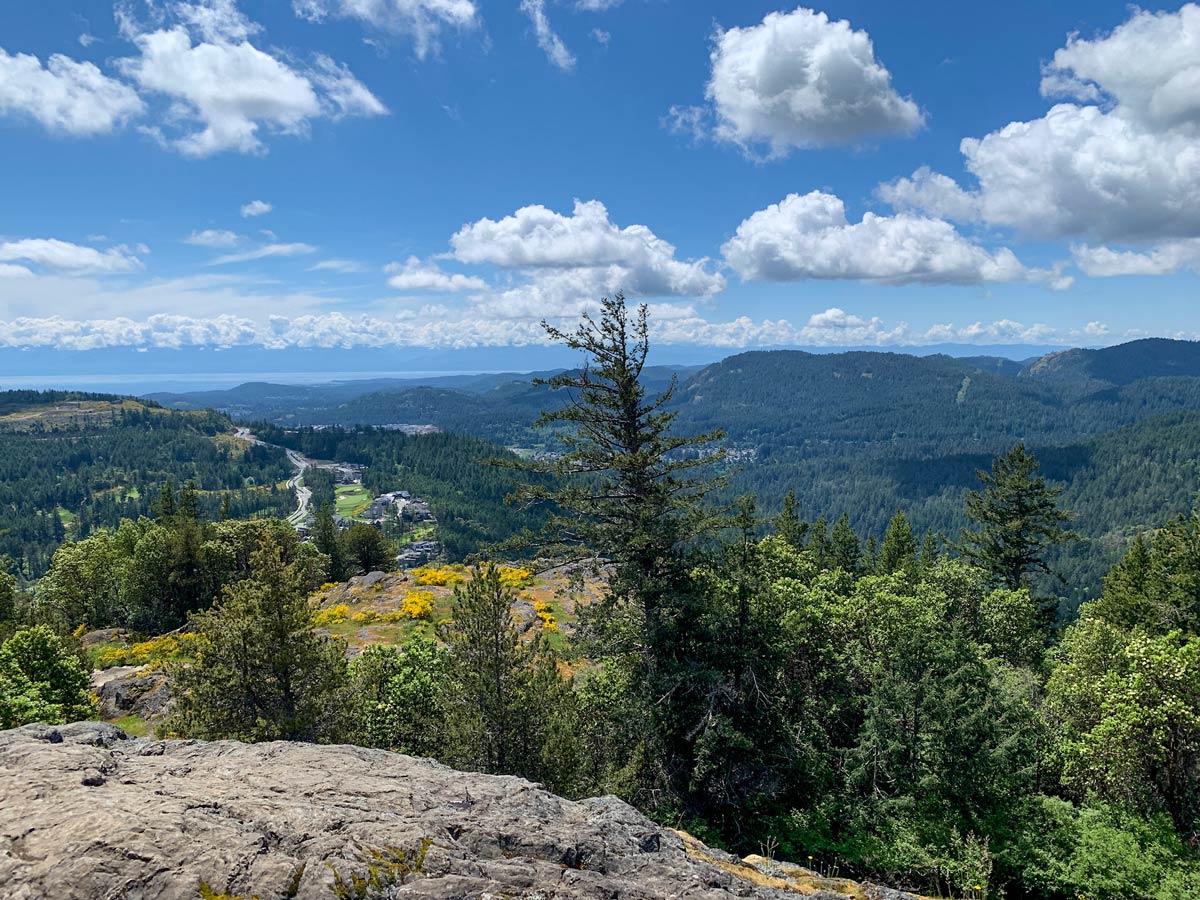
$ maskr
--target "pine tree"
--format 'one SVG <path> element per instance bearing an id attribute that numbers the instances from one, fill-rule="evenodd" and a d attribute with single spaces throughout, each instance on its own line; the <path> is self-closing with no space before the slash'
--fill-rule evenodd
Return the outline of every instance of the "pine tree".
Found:
<path id="1" fill-rule="evenodd" d="M 305 592 L 306 568 L 300 563 L 285 564 L 282 547 L 268 533 L 252 557 L 253 578 L 231 584 L 215 607 L 192 618 L 197 644 L 196 662 L 173 667 L 175 710 L 163 729 L 168 733 L 205 739 L 230 738 L 248 741 L 269 740 L 313 741 L 337 736 L 342 690 L 346 681 L 346 663 L 343 643 L 313 631 L 313 613 Z"/>
<path id="2" fill-rule="evenodd" d="M 910 525 L 903 511 L 897 511 L 890 522 L 882 544 L 879 567 L 882 574 L 893 574 L 899 572 L 911 572 L 915 570 L 917 561 L 917 544 Z"/>
<path id="3" fill-rule="evenodd" d="M 659 774 L 645 772 L 644 779 L 685 780 L 697 712 L 686 700 L 696 688 L 693 623 L 702 619 L 701 598 L 691 579 L 685 550 L 693 539 L 719 525 L 721 520 L 705 507 L 704 499 L 721 482 L 705 470 L 724 456 L 712 447 L 720 432 L 688 437 L 671 432 L 676 414 L 668 410 L 675 386 L 649 399 L 640 379 L 649 351 L 648 309 L 642 304 L 632 316 L 621 295 L 602 300 L 599 320 L 588 317 L 570 334 L 543 323 L 551 338 L 586 355 L 583 368 L 540 382 L 569 395 L 568 404 L 540 416 L 540 426 L 557 426 L 566 451 L 556 460 L 525 467 L 554 479 L 554 488 L 528 484 L 520 493 L 527 503 L 546 503 L 552 510 L 542 543 L 577 557 L 600 557 L 609 564 L 608 588 L 604 602 L 591 605 L 583 628 L 592 653 L 621 674 L 619 681 L 628 688 L 622 713 L 642 727 L 641 745 L 625 749 Z"/>
<path id="4" fill-rule="evenodd" d="M 379 529 L 373 525 L 363 522 L 355 522 L 340 538 L 343 544 L 343 557 L 349 568 L 363 574 L 375 571 L 386 571 L 394 567 L 395 548 Z"/>
<path id="5" fill-rule="evenodd" d="M 1012 590 L 1029 585 L 1032 575 L 1050 571 L 1044 559 L 1049 548 L 1077 537 L 1063 526 L 1070 521 L 1071 515 L 1057 507 L 1062 488 L 1049 484 L 1043 476 L 1038 475 L 1039 464 L 1020 442 L 1007 453 L 996 458 L 990 472 L 977 472 L 984 489 L 969 492 L 966 501 L 967 514 L 975 527 L 962 534 L 962 551 L 971 559 Z"/>
<path id="6" fill-rule="evenodd" d="M 177 514 L 179 518 L 197 523 L 201 519 L 199 500 L 195 483 L 189 480 L 179 494 L 177 505 Z"/>
<path id="7" fill-rule="evenodd" d="M 157 498 L 151 503 L 151 516 L 156 519 L 167 520 L 173 518 L 176 512 L 176 505 L 174 487 L 173 483 L 169 480 L 162 485 Z"/>
<path id="8" fill-rule="evenodd" d="M 313 541 L 317 550 L 328 558 L 327 580 L 336 583 L 346 580 L 349 576 L 346 555 L 337 525 L 334 521 L 331 504 L 321 504 L 317 510 L 314 519 Z"/>
<path id="9" fill-rule="evenodd" d="M 530 643 L 523 643 L 512 619 L 513 592 L 502 584 L 498 568 L 489 566 L 475 571 L 472 580 L 455 590 L 451 621 L 446 633 L 452 685 L 451 727 L 457 760 L 464 767 L 499 774 L 515 774 L 561 787 L 571 780 L 574 753 L 569 749 L 571 730 L 558 727 L 573 714 L 574 704 L 569 685 L 558 676 L 555 658 L 538 633 Z"/>
<path id="10" fill-rule="evenodd" d="M 773 524 L 775 533 L 789 545 L 795 549 L 801 549 L 804 545 L 805 537 L 808 530 L 808 524 L 800 519 L 798 512 L 798 504 L 794 491 L 789 490 L 784 497 L 781 511 L 775 519 Z"/>
<path id="11" fill-rule="evenodd" d="M 826 518 L 822 517 L 813 522 L 808 530 L 806 547 L 811 554 L 818 569 L 825 569 L 830 563 L 831 549 L 828 537 L 828 524 Z"/>
<path id="12" fill-rule="evenodd" d="M 923 541 L 918 562 L 920 570 L 924 572 L 931 570 L 941 556 L 940 543 L 939 537 L 931 531 L 926 531 Z"/>
<path id="13" fill-rule="evenodd" d="M 830 549 L 832 565 L 851 574 L 859 574 L 861 563 L 861 546 L 859 537 L 851 527 L 848 514 L 843 513 L 836 523 L 831 534 Z"/>

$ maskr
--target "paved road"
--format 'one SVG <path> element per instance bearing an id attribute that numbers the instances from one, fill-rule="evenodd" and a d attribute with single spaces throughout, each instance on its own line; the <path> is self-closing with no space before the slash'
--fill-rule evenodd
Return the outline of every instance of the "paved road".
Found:
<path id="1" fill-rule="evenodd" d="M 288 482 L 288 486 L 295 490 L 297 499 L 297 510 L 288 517 L 287 521 L 294 526 L 302 525 L 308 518 L 312 491 L 303 484 L 304 471 L 311 465 L 311 461 L 292 450 L 288 449 L 286 453 L 290 462 L 297 468 L 297 473 Z"/>
<path id="2" fill-rule="evenodd" d="M 237 426 L 234 437 L 253 444 L 284 449 L 288 459 L 297 470 L 295 475 L 287 481 L 287 487 L 295 491 L 297 500 L 297 509 L 287 517 L 287 521 L 295 527 L 303 524 L 308 518 L 312 491 L 303 484 L 304 471 L 312 465 L 312 461 L 304 457 L 296 451 L 261 441 L 247 428 Z"/>

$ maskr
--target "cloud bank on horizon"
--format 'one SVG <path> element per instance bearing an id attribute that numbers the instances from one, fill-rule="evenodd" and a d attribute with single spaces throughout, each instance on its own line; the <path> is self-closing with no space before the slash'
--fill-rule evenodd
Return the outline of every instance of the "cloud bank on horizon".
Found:
<path id="1" fill-rule="evenodd" d="M 543 342 L 542 319 L 567 324 L 615 291 L 650 305 L 659 342 L 724 348 L 959 343 L 1107 343 L 1140 335 L 1200 336 L 1200 310 L 1191 302 L 1200 268 L 1200 5 L 1139 9 L 1104 3 L 1065 4 L 998 58 L 981 58 L 995 33 L 982 11 L 960 10 L 932 24 L 905 22 L 884 3 L 852 22 L 820 9 L 710 0 L 505 0 L 294 0 L 253 20 L 236 0 L 117 0 L 109 23 L 86 21 L 65 1 L 39 15 L 0 12 L 0 168 L 9 200 L 0 211 L 0 347 L 76 350 L 115 347 L 516 347 Z M 1060 22 L 1095 22 L 1087 31 Z"/>

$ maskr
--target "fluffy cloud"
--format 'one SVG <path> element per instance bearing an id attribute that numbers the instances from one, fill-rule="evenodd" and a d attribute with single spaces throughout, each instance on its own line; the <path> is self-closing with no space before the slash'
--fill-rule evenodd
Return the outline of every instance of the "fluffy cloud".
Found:
<path id="1" fill-rule="evenodd" d="M 1119 250 L 1104 246 L 1092 247 L 1085 244 L 1071 248 L 1077 266 L 1089 276 L 1104 277 L 1126 275 L 1158 275 L 1171 274 L 1186 268 L 1200 272 L 1200 239 L 1186 239 L 1166 242 L 1147 251 Z"/>
<path id="2" fill-rule="evenodd" d="M 1200 19 L 1200 6 L 1188 3 L 1172 14 L 1134 10 L 1129 20 L 1109 34 L 1090 40 L 1072 37 L 1043 70 L 1042 94 L 1077 101 L 1056 104 L 1041 118 L 1009 124 L 981 138 L 967 138 L 960 143 L 966 166 L 978 183 L 977 190 L 965 192 L 946 177 L 925 171 L 880 188 L 880 196 L 902 209 L 917 209 L 958 218 L 981 217 L 987 224 L 1007 226 L 1040 238 L 1090 237 L 1105 241 L 1144 243 L 1200 237 Z M 1092 260 L 1093 270 L 1117 264 Z M 1151 268 L 1164 264 L 1159 262 L 1126 264 Z"/>
<path id="3" fill-rule="evenodd" d="M 582 11 L 597 12 L 603 12 L 621 5 L 625 0 L 576 0 L 575 8 Z"/>
<path id="4" fill-rule="evenodd" d="M 34 274 L 28 267 L 4 263 L 0 263 L 0 278 L 24 278 L 33 277 Z"/>
<path id="5" fill-rule="evenodd" d="M 427 291 L 444 292 L 483 291 L 488 289 L 488 284 L 483 279 L 458 273 L 447 273 L 434 264 L 423 262 L 415 256 L 410 256 L 404 264 L 396 263 L 389 264 L 384 270 L 391 276 L 388 281 L 389 285 L 397 290 L 422 292 Z"/>
<path id="6" fill-rule="evenodd" d="M 121 19 L 123 33 L 138 47 L 139 55 L 118 60 L 117 68 L 144 92 L 163 96 L 171 102 L 162 125 L 143 129 L 165 145 L 193 158 L 224 152 L 266 153 L 262 131 L 296 136 L 306 134 L 313 119 L 380 115 L 386 112 L 384 105 L 343 66 L 319 54 L 307 70 L 257 48 L 249 39 L 259 27 L 245 18 L 230 0 L 209 0 L 201 3 L 174 3 L 168 8 L 178 24 L 146 31 L 126 12 Z"/>
<path id="7" fill-rule="evenodd" d="M 866 32 L 853 30 L 847 20 L 831 21 L 825 14 L 801 7 L 790 13 L 769 13 L 760 25 L 719 31 L 715 36 L 707 94 L 717 118 L 716 136 L 749 149 L 765 143 L 776 157 L 792 149 L 855 143 L 876 136 L 914 133 L 925 121 L 916 104 L 893 89 L 890 72 L 876 59 L 873 44 Z"/>
<path id="8" fill-rule="evenodd" d="M 719 278 L 704 271 L 707 260 L 682 262 L 675 259 L 675 247 L 657 236 L 644 225 L 633 225 L 622 228 L 611 222 L 605 205 L 598 200 L 576 201 L 571 216 L 566 216 L 540 205 L 527 206 L 498 221 L 485 218 L 465 226 L 450 239 L 454 254 L 460 261 L 473 264 L 488 263 L 505 268 L 572 268 L 617 265 L 628 268 L 653 270 L 662 273 L 662 281 L 678 283 L 681 289 L 670 293 L 707 295 L 718 292 L 724 287 Z"/>
<path id="9" fill-rule="evenodd" d="M 437 48 L 441 32 L 446 28 L 469 29 L 475 28 L 479 22 L 478 8 L 474 0 L 293 0 L 293 9 L 298 16 L 313 22 L 319 22 L 327 18 L 352 18 L 375 28 L 412 36 L 417 57 L 423 58 Z"/>
<path id="10" fill-rule="evenodd" d="M 191 2 L 177 0 L 171 4 L 172 10 L 178 19 L 195 30 L 204 40 L 213 42 L 228 41 L 240 42 L 246 40 L 263 29 L 258 24 L 251 21 L 237 6 L 236 0 L 195 0 Z"/>
<path id="11" fill-rule="evenodd" d="M 899 178 L 892 182 L 881 184 L 876 191 L 877 196 L 897 210 L 926 212 L 935 217 L 961 222 L 972 222 L 979 218 L 979 205 L 978 198 L 966 191 L 954 180 L 925 166 L 915 171 L 910 178 Z"/>
<path id="12" fill-rule="evenodd" d="M 537 316 L 567 309 L 578 310 L 581 303 L 594 303 L 600 294 L 623 291 L 631 295 L 650 297 L 681 296 L 711 297 L 725 288 L 725 278 L 710 269 L 710 260 L 677 260 L 675 247 L 641 224 L 621 228 L 611 222 L 603 202 L 577 200 L 570 217 L 539 205 L 527 206 L 497 221 L 485 218 L 465 226 L 450 239 L 454 257 L 465 264 L 490 264 L 501 268 L 527 272 L 529 280 L 491 298 L 493 309 L 504 314 Z"/>
<path id="13" fill-rule="evenodd" d="M 1049 272 L 1026 269 L 1009 249 L 1002 248 L 992 253 L 965 238 L 947 221 L 903 213 L 888 217 L 867 212 L 859 223 L 848 222 L 843 202 L 836 196 L 816 191 L 805 195 L 791 194 L 782 202 L 760 210 L 741 223 L 734 237 L 721 248 L 727 262 L 745 280 L 788 281 L 807 279 L 851 279 L 894 284 L 959 284 L 1046 280 L 1056 287 L 1068 287 L 1069 281 Z"/>
<path id="14" fill-rule="evenodd" d="M 184 243 L 196 246 L 215 248 L 234 246 L 240 238 L 236 233 L 226 230 L 207 229 L 202 231 L 193 231 L 188 237 L 184 239 Z"/>
<path id="15" fill-rule="evenodd" d="M 141 262 L 130 248 L 121 245 L 103 251 L 93 248 L 55 239 L 24 239 L 0 243 L 0 262 L 27 262 L 48 270 L 70 274 L 114 274 L 134 271 L 143 267 Z"/>
<path id="16" fill-rule="evenodd" d="M 253 200 L 241 206 L 240 213 L 243 218 L 257 217 L 269 213 L 273 210 L 272 204 L 261 200 Z"/>
<path id="17" fill-rule="evenodd" d="M 1009 226 L 1040 237 L 1095 235 L 1104 240 L 1147 240 L 1162 237 L 1190 236 L 1200 232 L 1200 140 L 1191 128 L 1160 132 L 1148 130 L 1134 118 L 1092 106 L 1059 104 L 1038 120 L 1013 123 L 980 139 L 966 139 L 961 144 L 968 168 L 979 181 L 979 201 L 983 219 L 992 224 Z"/>
<path id="18" fill-rule="evenodd" d="M 551 63 L 563 71 L 570 71 L 577 61 L 551 25 L 545 11 L 545 0 L 521 0 L 520 10 L 527 15 L 532 23 L 539 46 L 546 54 Z"/>
<path id="19" fill-rule="evenodd" d="M 22 317 L 0 322 L 0 347 L 52 347 L 65 350 L 87 350 L 108 347 L 166 348 L 260 346 L 275 349 L 298 348 L 344 348 L 522 346 L 546 343 L 546 336 L 537 321 L 490 320 L 471 315 L 452 315 L 443 307 L 431 306 L 393 317 L 331 313 L 309 313 L 256 320 L 232 313 L 203 318 L 173 314 L 159 314 L 140 319 L 125 317 L 86 320 L 61 317 Z M 1082 328 L 1060 331 L 1042 324 L 1027 325 L 1010 320 L 959 326 L 947 322 L 920 332 L 902 322 L 890 324 L 877 317 L 862 317 L 834 308 L 812 315 L 802 326 L 783 320 L 756 320 L 746 317 L 713 323 L 697 316 L 690 308 L 652 308 L 652 337 L 658 345 L 702 345 L 734 350 L 750 347 L 791 346 L 919 346 L 947 342 L 991 344 L 1034 343 L 1075 343 L 1104 336 L 1109 329 L 1096 321 Z M 570 327 L 571 320 L 558 320 L 559 326 Z"/>
<path id="20" fill-rule="evenodd" d="M 33 118 L 51 132 L 78 136 L 108 133 L 145 111 L 144 103 L 130 87 L 105 75 L 93 63 L 76 61 L 60 54 L 51 55 L 44 67 L 36 56 L 24 54 L 10 55 L 0 48 L 0 114 L 19 115 Z"/>
<path id="21" fill-rule="evenodd" d="M 271 258 L 290 257 L 314 253 L 318 248 L 310 244 L 298 243 L 272 243 L 241 253 L 220 256 L 212 261 L 211 265 L 220 265 L 245 262 Z"/>
<path id="22" fill-rule="evenodd" d="M 1077 99 L 1093 99 L 1108 95 L 1115 100 L 1122 114 L 1138 119 L 1154 130 L 1200 125 L 1200 6 L 1188 3 L 1173 13 L 1136 10 L 1128 21 L 1106 36 L 1091 41 L 1072 35 L 1065 47 L 1058 50 L 1044 73 L 1042 92 L 1048 96 L 1065 95 Z"/>

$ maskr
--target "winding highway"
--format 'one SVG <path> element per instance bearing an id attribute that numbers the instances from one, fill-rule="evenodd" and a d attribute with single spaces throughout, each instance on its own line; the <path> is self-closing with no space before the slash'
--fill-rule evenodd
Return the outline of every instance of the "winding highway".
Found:
<path id="1" fill-rule="evenodd" d="M 293 450 L 261 441 L 246 427 L 236 427 L 235 437 L 246 442 L 263 446 L 273 447 L 284 450 L 289 461 L 296 469 L 296 473 L 286 482 L 287 487 L 295 491 L 297 502 L 297 509 L 287 517 L 287 521 L 295 527 L 303 525 L 309 516 L 312 491 L 303 484 L 304 472 L 313 465 L 312 461 Z"/>

